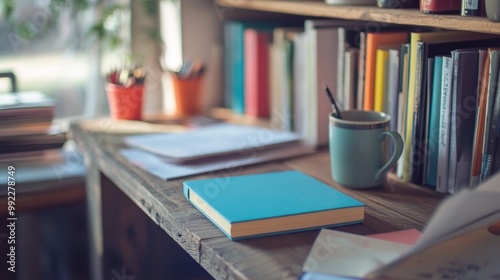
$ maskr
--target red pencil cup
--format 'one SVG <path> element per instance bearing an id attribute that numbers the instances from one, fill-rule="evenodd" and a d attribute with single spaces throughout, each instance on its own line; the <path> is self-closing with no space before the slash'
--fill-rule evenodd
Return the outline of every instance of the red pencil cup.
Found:
<path id="1" fill-rule="evenodd" d="M 108 83 L 106 86 L 106 90 L 107 94 L 110 111 L 111 119 L 141 120 L 142 116 L 143 97 L 144 87 L 143 85 L 136 85 L 129 87 L 127 87 L 120 85 Z"/>
<path id="2" fill-rule="evenodd" d="M 190 116 L 198 114 L 201 112 L 201 103 L 202 99 L 201 95 L 203 78 L 201 76 L 189 78 L 179 78 L 174 76 L 173 81 L 174 93 L 175 97 L 176 111 L 177 115 L 182 116 Z"/>

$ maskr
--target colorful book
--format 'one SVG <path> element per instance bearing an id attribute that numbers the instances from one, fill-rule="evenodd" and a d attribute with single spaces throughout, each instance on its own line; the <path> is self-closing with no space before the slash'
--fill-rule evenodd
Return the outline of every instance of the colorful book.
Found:
<path id="1" fill-rule="evenodd" d="M 268 118 L 270 105 L 269 102 L 269 48 L 271 41 L 271 33 L 268 31 L 251 28 L 247 28 L 244 32 L 244 102 L 245 114 L 251 116 L 259 118 Z"/>
<path id="2" fill-rule="evenodd" d="M 420 6 L 420 10 L 424 13 L 435 14 L 453 13 L 457 14 L 460 13 L 461 8 L 462 0 L 421 0 Z"/>
<path id="3" fill-rule="evenodd" d="M 430 103 L 432 87 L 432 67 L 429 69 L 428 60 L 438 55 L 449 55 L 452 50 L 459 48 L 467 48 L 488 46 L 489 44 L 495 45 L 499 43 L 498 39 L 490 39 L 471 40 L 467 38 L 453 42 L 446 41 L 426 42 L 418 42 L 417 59 L 415 69 L 415 84 L 414 89 L 413 122 L 413 129 L 411 151 L 411 156 L 412 168 L 410 173 L 412 182 L 419 184 L 426 184 L 426 179 L 428 152 L 428 134 Z"/>
<path id="4" fill-rule="evenodd" d="M 269 83 L 270 87 L 269 91 L 270 97 L 270 123 L 273 128 L 285 130 L 294 130 L 295 124 L 294 81 L 293 77 L 295 70 L 295 41 L 299 33 L 303 32 L 303 28 L 286 28 L 278 27 L 273 30 L 273 41 L 270 50 L 270 70 Z"/>
<path id="5" fill-rule="evenodd" d="M 389 53 L 388 49 L 383 49 L 379 48 L 376 52 L 375 82 L 374 99 L 374 110 L 378 112 L 384 112 L 384 101 L 387 87 L 386 82 L 388 63 Z"/>
<path id="6" fill-rule="evenodd" d="M 224 49 L 225 47 L 224 77 L 225 101 L 227 106 L 235 113 L 240 114 L 245 114 L 245 85 L 244 81 L 245 77 L 245 71 L 244 58 L 245 54 L 244 41 L 244 33 L 247 28 L 252 28 L 260 30 L 270 30 L 278 26 L 298 26 L 301 21 L 290 21 L 286 22 L 274 21 L 228 21 L 224 23 Z"/>
<path id="7" fill-rule="evenodd" d="M 490 35 L 477 33 L 457 31 L 437 31 L 435 32 L 412 32 L 410 38 L 410 52 L 409 73 L 406 118 L 406 130 L 403 136 L 405 147 L 403 154 L 403 162 L 404 162 L 402 179 L 406 181 L 410 181 L 411 171 L 414 163 L 411 157 L 412 155 L 412 146 L 415 142 L 413 139 L 414 133 L 413 129 L 414 125 L 414 115 L 416 95 L 416 89 L 420 87 L 419 83 L 417 81 L 417 54 L 418 42 L 428 42 L 447 41 L 451 42 L 462 41 L 466 38 L 472 40 L 493 37 Z"/>
<path id="8" fill-rule="evenodd" d="M 292 170 L 276 172 L 185 181 L 183 187 L 185 197 L 223 232 L 229 238 L 233 240 L 291 232 L 358 223 L 362 222 L 364 218 L 364 204 L 357 200 L 310 176 L 298 171 Z"/>
<path id="9" fill-rule="evenodd" d="M 400 47 L 395 49 L 389 49 L 388 67 L 387 84 L 387 90 L 385 106 L 384 112 L 386 112 L 391 116 L 390 127 L 391 130 L 397 131 L 398 119 L 399 88 L 400 70 L 399 66 L 400 62 Z"/>
<path id="10" fill-rule="evenodd" d="M 463 188 L 468 188 L 470 181 L 470 173 L 472 161 L 472 148 L 476 111 L 478 66 L 479 60 L 479 51 L 476 49 L 459 49 L 452 52 L 452 57 L 454 61 L 454 81 L 452 94 L 450 140 L 449 160 L 448 191 L 453 194 Z"/>
<path id="11" fill-rule="evenodd" d="M 499 89 L 498 78 L 500 59 L 500 49 L 489 48 L 490 64 L 490 72 L 486 105 L 485 131 L 484 133 L 483 152 L 481 174 L 481 182 L 490 176 L 493 156 L 495 152 L 496 143 L 498 133 L 497 128 L 498 123 L 496 122 L 500 113 L 500 99 L 496 98 L 498 87 Z M 496 106 L 495 102 L 499 102 Z M 495 101 L 495 99 L 499 100 Z"/>
<path id="12" fill-rule="evenodd" d="M 427 176 L 426 181 L 428 185 L 435 187 L 437 179 L 438 159 L 439 130 L 439 125 L 441 105 L 442 90 L 442 82 L 443 56 L 436 56 L 434 59 L 434 66 L 432 74 L 433 75 L 432 82 L 432 90 L 429 101 L 430 105 L 428 133 L 427 152 L 427 169 L 426 174 Z"/>
<path id="13" fill-rule="evenodd" d="M 478 81 L 479 82 L 477 96 L 477 105 L 473 139 L 472 159 L 472 163 L 469 187 L 475 187 L 480 181 L 482 163 L 483 149 L 483 143 L 486 118 L 486 108 L 488 88 L 488 81 L 490 77 L 489 70 L 490 72 L 490 61 L 489 52 L 486 50 L 480 50 L 480 54 L 485 58 L 480 57 L 480 61 Z"/>
<path id="14" fill-rule="evenodd" d="M 383 45 L 402 44 L 407 43 L 409 39 L 409 32 L 368 32 L 366 38 L 365 70 L 364 80 L 365 78 L 364 87 L 364 95 L 363 99 L 364 103 L 363 110 L 373 110 L 374 108 L 375 75 L 376 65 L 376 53 L 378 48 Z"/>
<path id="15" fill-rule="evenodd" d="M 345 84 L 348 78 L 353 77 L 353 73 L 345 72 L 347 66 L 349 72 L 351 68 L 348 64 L 347 59 L 350 59 L 351 57 L 347 58 L 348 52 L 350 56 L 354 51 L 358 51 L 360 47 L 360 29 L 365 26 L 362 22 L 359 26 L 342 26 L 337 29 L 338 37 L 338 41 L 337 58 L 338 56 L 337 65 L 337 79 L 336 83 L 337 101 L 341 110 L 346 110 L 350 108 L 349 102 L 353 99 L 348 97 L 350 91 L 346 91 L 346 87 L 351 87 Z M 356 68 L 351 70 L 356 70 Z"/>
<path id="16" fill-rule="evenodd" d="M 438 162 L 436 186 L 436 191 L 443 193 L 448 193 L 449 153 L 450 138 L 451 104 L 451 97 L 453 82 L 453 61 L 451 57 L 447 56 L 443 56 L 441 79 L 442 80 L 441 91 L 441 101 L 439 123 L 439 134 L 438 157 Z"/>

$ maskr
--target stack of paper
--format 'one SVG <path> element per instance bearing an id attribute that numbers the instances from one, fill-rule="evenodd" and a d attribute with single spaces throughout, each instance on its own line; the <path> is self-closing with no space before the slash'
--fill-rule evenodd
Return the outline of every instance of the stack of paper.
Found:
<path id="1" fill-rule="evenodd" d="M 125 143 L 134 149 L 122 149 L 121 154 L 131 162 L 158 177 L 165 180 L 218 170 L 231 169 L 237 167 L 267 161 L 307 154 L 315 151 L 314 147 L 306 145 L 299 141 L 299 137 L 296 133 L 252 126 L 239 125 L 227 123 L 218 123 L 180 133 L 170 134 L 165 133 L 157 134 L 149 134 L 129 136 L 124 139 Z"/>

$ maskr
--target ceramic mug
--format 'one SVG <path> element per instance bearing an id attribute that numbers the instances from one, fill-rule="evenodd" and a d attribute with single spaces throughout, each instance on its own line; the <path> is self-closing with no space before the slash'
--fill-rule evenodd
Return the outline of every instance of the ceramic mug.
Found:
<path id="1" fill-rule="evenodd" d="M 496 0 L 485 0 L 485 4 L 486 14 L 489 20 L 496 22 L 500 22 L 500 1 Z"/>
<path id="2" fill-rule="evenodd" d="M 332 115 L 329 116 L 329 143 L 332 177 L 335 182 L 348 187 L 357 188 L 371 188 L 385 184 L 387 171 L 397 162 L 401 155 L 404 147 L 402 137 L 398 132 L 389 130 L 390 116 L 384 113 L 372 111 L 358 111 L 353 110 L 341 112 L 342 119 L 337 118 Z M 389 138 L 393 143 L 393 148 L 389 150 Z"/>

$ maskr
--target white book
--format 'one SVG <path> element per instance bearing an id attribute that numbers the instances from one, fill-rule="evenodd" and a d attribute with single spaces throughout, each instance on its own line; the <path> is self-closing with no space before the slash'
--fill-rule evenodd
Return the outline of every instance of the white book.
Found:
<path id="1" fill-rule="evenodd" d="M 338 41 L 337 27 L 325 27 L 317 28 L 315 24 L 316 20 L 305 20 L 306 48 L 307 50 L 308 88 L 307 94 L 309 99 L 308 118 L 308 134 L 307 143 L 318 146 L 326 145 L 328 142 L 328 129 L 329 115 L 331 112 L 331 104 L 325 92 L 323 85 L 328 84 L 333 92 L 334 98 L 338 98 L 336 89 L 337 75 L 337 57 Z"/>
<path id="2" fill-rule="evenodd" d="M 299 33 L 294 39 L 294 77 L 293 81 L 294 109 L 293 113 L 295 126 L 294 131 L 299 134 L 301 139 L 305 141 L 308 139 L 308 133 L 307 129 L 308 125 L 308 108 L 310 107 L 308 98 L 307 69 L 307 64 L 306 57 L 307 51 L 306 46 L 305 33 Z"/>
<path id="3" fill-rule="evenodd" d="M 328 130 L 329 116 L 331 112 L 331 103 L 325 92 L 324 85 L 330 85 L 330 89 L 335 98 L 339 99 L 339 93 L 337 92 L 338 52 L 338 31 L 339 27 L 357 26 L 361 23 L 357 21 L 339 20 L 310 20 L 305 21 L 304 27 L 307 53 L 306 60 L 307 73 L 306 78 L 308 87 L 307 94 L 309 98 L 309 106 L 307 115 L 309 119 L 308 124 L 308 135 L 307 142 L 317 146 L 323 146 L 328 144 Z"/>
<path id="4" fill-rule="evenodd" d="M 343 71 L 344 75 L 344 81 L 343 83 L 344 89 L 343 88 L 345 103 L 344 109 L 349 110 L 356 109 L 356 97 L 357 93 L 356 89 L 357 83 L 357 65 L 359 54 L 359 50 L 355 49 L 350 49 L 345 51 L 345 55 L 344 62 L 345 62 Z"/>
<path id="5" fill-rule="evenodd" d="M 359 33 L 360 39 L 359 54 L 358 61 L 357 90 L 357 97 L 356 99 L 357 103 L 356 107 L 359 111 L 363 109 L 364 99 L 364 83 L 365 65 L 366 43 L 366 34 L 365 32 L 361 32 Z"/>
<path id="6" fill-rule="evenodd" d="M 444 56 L 442 69 L 441 104 L 439 128 L 438 162 L 436 189 L 439 192 L 444 193 L 448 193 L 448 186 L 449 144 L 450 133 L 451 107 L 451 91 L 453 79 L 453 61 L 451 57 Z"/>

